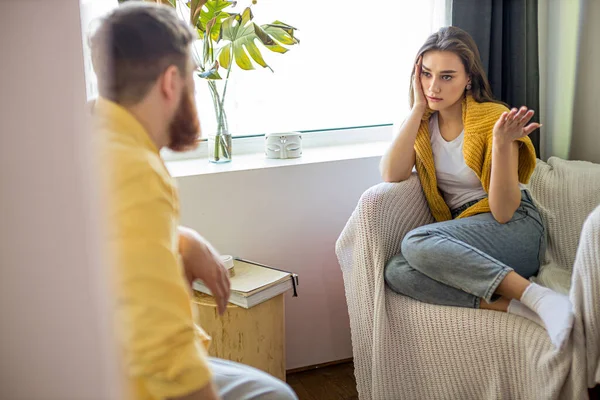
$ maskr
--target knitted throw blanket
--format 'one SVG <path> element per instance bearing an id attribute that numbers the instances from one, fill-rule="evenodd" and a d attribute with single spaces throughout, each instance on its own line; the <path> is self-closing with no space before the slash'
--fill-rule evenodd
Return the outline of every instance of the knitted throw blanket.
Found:
<path id="1" fill-rule="evenodd" d="M 356 381 L 360 400 L 464 399 L 469 400 L 570 400 L 587 398 L 587 388 L 600 382 L 600 205 L 600 165 L 595 165 L 551 159 L 547 164 L 540 161 L 531 180 L 531 191 L 536 202 L 540 206 L 548 231 L 548 257 L 557 267 L 546 272 L 566 269 L 571 281 L 569 294 L 577 318 L 567 346 L 561 353 L 553 347 L 544 328 L 524 318 L 495 311 L 440 306 L 423 303 L 394 293 L 386 287 L 384 280 L 384 266 L 392 256 L 399 253 L 403 237 L 413 228 L 434 222 L 417 175 L 399 183 L 382 183 L 367 190 L 362 196 L 336 244 L 336 253 L 342 269 L 351 327 Z"/>
<path id="2" fill-rule="evenodd" d="M 464 138 L 463 153 L 466 165 L 474 171 L 481 182 L 484 190 L 489 193 L 491 173 L 493 130 L 494 125 L 502 113 L 509 110 L 504 106 L 493 102 L 479 103 L 470 95 L 463 100 L 462 117 L 464 128 Z M 438 222 L 451 219 L 451 213 L 438 188 L 429 130 L 429 119 L 433 112 L 429 108 L 422 118 L 415 143 L 416 159 L 416 169 L 432 214 Z M 535 150 L 529 136 L 518 140 L 524 145 L 520 146 L 518 167 L 519 181 L 524 184 L 528 183 L 530 177 L 536 167 L 536 159 Z M 486 197 L 466 210 L 456 218 L 462 218 L 485 212 L 490 212 L 489 202 Z"/>

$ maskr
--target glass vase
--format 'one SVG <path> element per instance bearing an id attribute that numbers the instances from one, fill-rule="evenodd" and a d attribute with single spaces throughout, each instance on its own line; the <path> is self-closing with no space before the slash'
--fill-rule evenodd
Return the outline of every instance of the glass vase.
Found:
<path id="1" fill-rule="evenodd" d="M 227 88 L 227 81 L 208 80 L 209 89 L 212 97 L 216 121 L 216 130 L 208 134 L 208 156 L 209 162 L 216 163 L 226 163 L 232 160 L 232 140 L 228 127 L 227 115 L 225 111 L 225 106 L 224 101 Z M 223 86 L 223 90 L 219 93 L 219 86 Z M 218 81 L 221 85 L 216 85 Z"/>
<path id="2" fill-rule="evenodd" d="M 213 163 L 226 163 L 232 161 L 232 146 L 231 133 L 222 131 L 221 132 L 208 135 L 208 143 L 209 161 Z"/>

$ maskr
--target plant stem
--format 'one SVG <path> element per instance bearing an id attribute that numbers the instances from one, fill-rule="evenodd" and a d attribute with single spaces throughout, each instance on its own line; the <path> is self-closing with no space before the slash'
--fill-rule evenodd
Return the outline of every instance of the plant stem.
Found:
<path id="1" fill-rule="evenodd" d="M 218 91 L 214 80 L 208 80 L 209 89 L 210 89 L 216 116 L 218 125 L 215 139 L 214 150 L 213 154 L 214 154 L 215 161 L 219 161 L 220 157 L 219 144 L 219 136 L 221 132 L 220 124 L 221 126 L 219 107 L 220 101 Z"/>
<path id="2" fill-rule="evenodd" d="M 229 132 L 224 104 L 231 70 L 233 63 L 233 46 L 231 49 L 231 61 L 227 70 L 227 74 L 225 80 L 223 92 L 221 96 L 219 96 L 218 90 L 214 81 L 210 82 L 211 91 L 214 91 L 213 102 L 216 102 L 215 106 L 217 117 L 217 133 L 215 139 L 215 144 L 214 153 L 215 161 L 219 161 L 221 151 L 222 149 L 223 156 L 230 159 L 231 157 L 228 141 L 225 137 Z"/>
<path id="3" fill-rule="evenodd" d="M 233 63 L 233 46 L 229 46 L 231 47 L 230 52 L 230 62 L 228 68 L 224 87 L 222 96 L 221 97 L 221 103 L 219 109 L 221 116 L 220 115 L 221 120 L 222 120 L 224 112 L 224 105 L 227 88 L 229 80 L 229 78 Z"/>

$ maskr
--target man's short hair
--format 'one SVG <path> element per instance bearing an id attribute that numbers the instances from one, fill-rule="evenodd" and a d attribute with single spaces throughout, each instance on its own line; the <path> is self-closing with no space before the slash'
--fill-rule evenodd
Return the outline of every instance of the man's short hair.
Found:
<path id="1" fill-rule="evenodd" d="M 161 74 L 171 65 L 175 65 L 184 75 L 189 67 L 190 45 L 195 38 L 195 33 L 184 21 L 178 18 L 173 8 L 163 5 L 141 2 L 129 2 L 122 5 L 101 20 L 100 25 L 90 38 L 93 65 L 98 79 L 99 95 L 122 105 L 132 105 L 141 101 Z"/>

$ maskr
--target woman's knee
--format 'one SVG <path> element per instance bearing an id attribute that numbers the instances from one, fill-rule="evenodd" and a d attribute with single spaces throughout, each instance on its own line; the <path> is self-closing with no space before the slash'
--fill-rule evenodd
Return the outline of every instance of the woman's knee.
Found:
<path id="1" fill-rule="evenodd" d="M 405 293 L 404 287 L 408 280 L 407 277 L 408 273 L 411 269 L 406 260 L 402 255 L 396 255 L 389 260 L 384 270 L 384 277 L 385 281 L 392 290 L 399 293 Z"/>
<path id="2" fill-rule="evenodd" d="M 425 244 L 424 238 L 428 235 L 427 231 L 421 228 L 416 228 L 408 233 L 404 238 L 401 244 L 401 253 L 404 257 L 411 265 L 418 262 L 418 260 L 423 253 L 424 244 Z"/>

